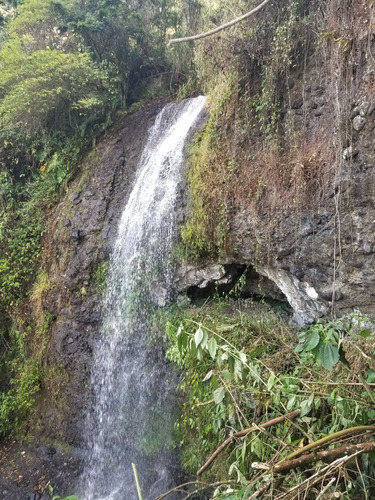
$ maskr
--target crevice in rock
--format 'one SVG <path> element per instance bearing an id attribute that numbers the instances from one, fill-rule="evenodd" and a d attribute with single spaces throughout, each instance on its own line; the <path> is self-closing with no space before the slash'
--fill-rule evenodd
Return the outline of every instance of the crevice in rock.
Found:
<path id="1" fill-rule="evenodd" d="M 203 266 L 184 265 L 178 271 L 178 277 L 177 286 L 179 294 L 184 294 L 193 301 L 203 299 L 226 296 L 231 296 L 244 299 L 252 298 L 259 299 L 271 299 L 286 304 L 288 303 L 287 298 L 274 282 L 267 277 L 257 272 L 253 266 L 236 263 L 222 264 Z"/>

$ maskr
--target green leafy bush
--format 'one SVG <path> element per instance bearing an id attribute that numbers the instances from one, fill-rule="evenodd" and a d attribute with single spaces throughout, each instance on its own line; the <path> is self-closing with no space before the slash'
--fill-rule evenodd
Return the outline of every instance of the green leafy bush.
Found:
<path id="1" fill-rule="evenodd" d="M 184 370 L 184 376 L 181 388 L 186 398 L 182 410 L 182 414 L 176 425 L 179 432 L 182 462 L 189 473 L 196 472 L 213 452 L 228 438 L 231 444 L 213 463 L 212 468 L 204 473 L 209 480 L 227 485 L 233 480 L 238 486 L 230 485 L 231 493 L 224 493 L 229 486 L 217 486 L 217 498 L 246 499 L 263 485 L 272 483 L 277 490 L 279 484 L 257 470 L 258 461 L 266 469 L 288 457 L 302 442 L 312 443 L 346 429 L 350 432 L 358 426 L 366 426 L 374 419 L 372 386 L 370 381 L 375 380 L 372 358 L 375 348 L 375 343 L 369 329 L 364 327 L 367 319 L 359 316 L 346 317 L 323 325 L 319 323 L 300 336 L 301 356 L 294 350 L 298 340 L 297 334 L 279 320 L 276 315 L 261 306 L 237 304 L 230 301 L 224 305 L 207 304 L 201 309 L 195 308 L 173 313 L 167 330 L 171 345 L 167 356 Z M 233 434 L 243 429 L 252 428 L 253 422 L 257 425 L 298 410 L 299 416 L 293 423 L 284 418 L 266 432 L 251 432 L 245 438 L 232 439 Z M 318 346 L 316 334 L 318 330 L 320 343 L 331 343 L 332 351 L 340 357 L 339 341 L 345 356 L 345 363 L 332 363 L 332 355 L 323 350 L 322 359 L 310 352 Z M 282 478 L 283 492 L 303 482 L 305 477 L 303 470 L 298 473 L 291 472 Z M 358 469 L 358 477 L 364 474 L 369 485 L 375 485 L 371 470 L 372 454 L 362 470 Z M 363 491 L 364 485 L 356 482 L 347 498 L 354 498 L 357 493 Z M 331 490 L 339 492 L 347 491 L 344 476 Z M 343 328 L 352 332 L 346 337 L 342 336 Z"/>

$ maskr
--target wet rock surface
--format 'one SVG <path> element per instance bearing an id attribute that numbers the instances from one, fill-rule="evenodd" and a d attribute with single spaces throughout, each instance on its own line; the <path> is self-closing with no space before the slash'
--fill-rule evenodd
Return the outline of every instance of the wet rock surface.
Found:
<path id="1" fill-rule="evenodd" d="M 50 383 L 43 387 L 37 406 L 49 409 L 35 416 L 34 436 L 65 443 L 78 447 L 82 444 L 85 426 L 85 419 L 90 399 L 90 367 L 93 344 L 98 335 L 101 316 L 101 291 L 106 277 L 98 271 L 98 267 L 107 261 L 117 229 L 117 223 L 133 182 L 136 166 L 147 137 L 147 132 L 163 103 L 157 103 L 146 107 L 121 121 L 98 141 L 98 145 L 84 158 L 76 178 L 69 184 L 68 191 L 55 210 L 49 230 L 44 242 L 43 258 L 52 288 L 43 296 L 43 307 L 54 319 L 50 334 L 46 363 L 52 374 Z"/>
<path id="2" fill-rule="evenodd" d="M 51 492 L 56 495 L 69 494 L 74 494 L 75 483 L 81 471 L 80 460 L 68 452 L 63 452 L 57 448 L 36 442 L 35 444 L 10 441 L 2 444 L 0 451 L 0 499 L 5 500 L 50 500 L 52 496 Z"/>

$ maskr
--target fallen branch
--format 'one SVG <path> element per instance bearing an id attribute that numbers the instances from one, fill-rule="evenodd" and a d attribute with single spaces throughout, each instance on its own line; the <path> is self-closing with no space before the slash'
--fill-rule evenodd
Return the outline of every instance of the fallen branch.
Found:
<path id="1" fill-rule="evenodd" d="M 349 457 L 354 454 L 368 453 L 375 450 L 375 440 L 374 442 L 349 445 L 313 453 L 310 453 L 297 458 L 279 463 L 269 469 L 276 473 L 283 473 L 288 471 L 297 467 L 301 467 L 320 460 L 324 461 L 328 461 L 347 456 Z"/>
<path id="2" fill-rule="evenodd" d="M 155 498 L 154 500 L 161 500 L 172 494 L 172 493 L 181 491 L 184 487 L 195 485 L 199 485 L 204 487 L 200 489 L 216 488 L 219 486 L 231 484 L 236 483 L 233 481 L 227 481 L 223 482 L 223 481 L 215 483 L 208 483 L 200 481 L 191 481 L 179 485 L 171 489 Z M 195 491 L 194 494 L 196 493 Z"/>
<path id="3" fill-rule="evenodd" d="M 265 423 L 258 426 L 254 424 L 252 427 L 239 431 L 235 433 L 229 437 L 219 446 L 202 467 L 198 470 L 197 475 L 201 475 L 211 464 L 216 458 L 225 448 L 229 444 L 236 438 L 244 437 L 249 433 L 258 430 L 258 428 L 266 429 L 272 426 L 282 422 L 286 420 L 292 420 L 300 415 L 300 410 L 294 410 L 294 411 L 282 416 L 273 419 Z"/>
<path id="4" fill-rule="evenodd" d="M 319 470 L 311 476 L 306 479 L 292 488 L 288 491 L 280 494 L 275 497 L 275 500 L 291 500 L 294 498 L 300 498 L 300 494 L 307 491 L 309 489 L 324 478 L 334 473 L 339 469 L 342 468 L 345 463 L 351 460 L 357 456 L 361 452 L 355 452 L 351 457 L 345 456 L 339 458 L 330 464 Z"/>
<path id="5" fill-rule="evenodd" d="M 272 483 L 272 481 L 269 481 L 266 483 L 258 489 L 249 497 L 245 500 L 255 500 L 268 490 Z"/>
<path id="6" fill-rule="evenodd" d="M 282 459 L 279 464 L 283 462 L 304 454 L 312 449 L 320 447 L 332 441 L 341 437 L 359 432 L 370 431 L 375 433 L 375 428 L 374 424 L 369 426 L 358 426 L 345 429 L 342 430 L 324 437 L 301 448 L 293 452 Z"/>
<path id="7" fill-rule="evenodd" d="M 198 40 L 212 35 L 217 33 L 238 23 L 246 19 L 260 10 L 271 0 L 264 0 L 262 3 L 252 10 L 241 16 L 231 21 L 213 29 L 208 31 L 201 34 L 181 38 L 169 39 L 168 46 L 175 43 Z"/>

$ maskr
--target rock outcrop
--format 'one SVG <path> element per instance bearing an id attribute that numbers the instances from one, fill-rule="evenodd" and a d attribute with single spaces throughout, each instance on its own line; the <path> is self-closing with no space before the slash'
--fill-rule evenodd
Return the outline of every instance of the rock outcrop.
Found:
<path id="1" fill-rule="evenodd" d="M 83 435 L 85 418 L 90 400 L 90 377 L 92 348 L 98 333 L 101 316 L 100 302 L 106 266 L 114 237 L 117 231 L 117 223 L 130 190 L 138 160 L 147 139 L 147 132 L 162 104 L 149 105 L 119 122 L 117 126 L 105 134 L 83 161 L 78 174 L 54 212 L 48 233 L 44 241 L 43 260 L 52 288 L 43 295 L 43 306 L 54 318 L 45 366 L 56 369 L 48 387 L 44 387 L 38 406 L 46 409 L 37 416 L 35 433 L 54 439 L 80 445 Z"/>

